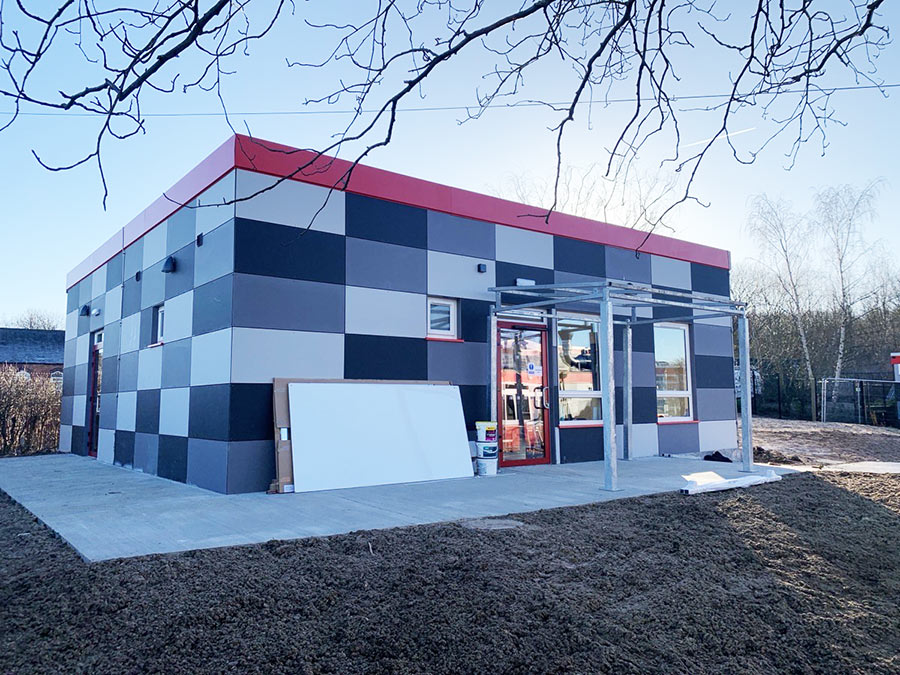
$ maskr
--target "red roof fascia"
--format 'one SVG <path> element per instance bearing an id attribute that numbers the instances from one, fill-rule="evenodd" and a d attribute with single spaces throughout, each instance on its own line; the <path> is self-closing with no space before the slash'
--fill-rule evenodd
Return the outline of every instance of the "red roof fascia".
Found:
<path id="1" fill-rule="evenodd" d="M 541 209 L 364 165 L 356 165 L 345 191 L 473 219 L 629 249 L 640 247 L 642 252 L 729 269 L 731 256 L 728 251 L 656 234 L 647 235 L 641 231 L 557 212 L 552 213 L 547 221 Z M 315 157 L 317 153 L 237 134 L 225 142 L 175 185 L 71 271 L 67 276 L 68 289 L 175 212 L 234 168 L 243 169 L 327 187 L 331 187 L 343 179 L 351 165 L 350 161 L 324 157 Z M 307 163 L 308 167 L 299 173 L 297 167 Z"/>

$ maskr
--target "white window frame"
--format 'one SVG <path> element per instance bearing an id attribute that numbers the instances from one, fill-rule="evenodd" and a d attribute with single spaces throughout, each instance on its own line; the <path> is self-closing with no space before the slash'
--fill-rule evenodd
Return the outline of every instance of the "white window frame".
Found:
<path id="1" fill-rule="evenodd" d="M 428 337 L 448 339 L 458 339 L 458 299 L 433 296 L 428 296 L 426 304 L 426 334 Z M 443 305 L 449 307 L 450 311 L 450 329 L 446 331 L 440 330 L 432 329 L 431 324 L 431 309 L 433 305 Z"/>
<path id="2" fill-rule="evenodd" d="M 554 357 L 557 361 L 556 372 L 558 400 L 558 412 L 562 410 L 561 399 L 565 398 L 594 399 L 602 400 L 602 390 L 564 391 L 559 387 L 559 368 L 558 364 L 559 336 L 559 322 L 567 320 L 584 322 L 590 331 L 594 332 L 599 319 L 599 315 L 594 315 L 575 313 L 558 313 L 556 323 L 554 341 Z M 603 420 L 565 420 L 558 418 L 559 427 L 594 427 L 603 425 Z M 594 339 L 599 341 L 599 335 Z M 601 406 L 601 417 L 602 415 L 602 404 Z"/>
<path id="3" fill-rule="evenodd" d="M 165 303 L 153 307 L 151 320 L 153 333 L 151 337 L 151 344 L 162 344 L 164 339 L 165 317 Z"/>
<path id="4" fill-rule="evenodd" d="M 686 390 L 657 390 L 657 397 L 687 398 L 688 402 L 688 416 L 657 418 L 657 423 L 666 424 L 664 423 L 694 421 L 694 411 L 692 389 L 691 345 L 689 325 L 684 323 L 663 322 L 653 324 L 654 328 L 659 327 L 671 328 L 681 330 L 683 334 L 685 351 Z M 656 357 L 654 343 L 654 369 Z"/>

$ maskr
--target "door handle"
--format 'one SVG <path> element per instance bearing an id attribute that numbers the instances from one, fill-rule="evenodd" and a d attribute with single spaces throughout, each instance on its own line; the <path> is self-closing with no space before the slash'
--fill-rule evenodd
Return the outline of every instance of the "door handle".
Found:
<path id="1" fill-rule="evenodd" d="M 549 396 L 549 388 L 546 386 L 541 387 L 542 391 L 542 402 L 544 408 L 549 409 L 550 405 Z"/>

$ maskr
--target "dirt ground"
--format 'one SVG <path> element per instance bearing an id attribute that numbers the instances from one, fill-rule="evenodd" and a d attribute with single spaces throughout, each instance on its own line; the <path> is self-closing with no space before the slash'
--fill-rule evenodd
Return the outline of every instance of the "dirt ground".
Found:
<path id="1" fill-rule="evenodd" d="M 840 423 L 826 423 L 753 417 L 753 426 L 755 453 L 754 457 L 757 461 L 773 463 L 799 463 L 815 465 L 862 461 L 900 461 L 900 429 Z"/>
<path id="2" fill-rule="evenodd" d="M 899 672 L 900 658 L 900 476 L 806 472 L 742 491 L 685 496 L 669 494 L 511 516 L 520 526 L 509 529 L 478 529 L 458 524 L 443 524 L 89 564 L 5 495 L 0 494 L 0 673 L 64 672 L 119 673 L 271 672 L 348 673 L 376 672 L 621 673 L 674 672 Z"/>

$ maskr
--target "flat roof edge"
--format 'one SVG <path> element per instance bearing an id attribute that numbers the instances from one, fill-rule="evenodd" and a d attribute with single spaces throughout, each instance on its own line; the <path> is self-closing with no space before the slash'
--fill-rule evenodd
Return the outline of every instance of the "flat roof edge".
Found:
<path id="1" fill-rule="evenodd" d="M 726 269 L 730 269 L 730 251 L 704 245 L 554 211 L 547 220 L 545 211 L 540 208 L 359 164 L 354 169 L 344 191 L 472 219 L 612 246 Z M 351 161 L 321 156 L 310 150 L 304 150 L 242 135 L 235 135 L 228 139 L 174 185 L 68 273 L 66 283 L 67 290 L 86 277 L 119 252 L 166 219 L 233 169 L 241 169 L 328 187 L 338 184 L 352 165 Z M 305 165 L 303 172 L 297 168 Z"/>

